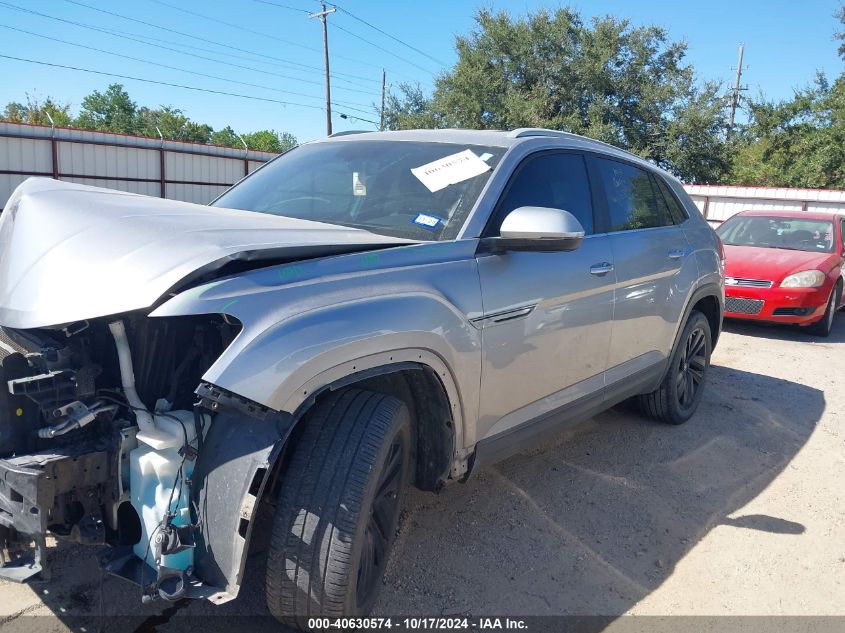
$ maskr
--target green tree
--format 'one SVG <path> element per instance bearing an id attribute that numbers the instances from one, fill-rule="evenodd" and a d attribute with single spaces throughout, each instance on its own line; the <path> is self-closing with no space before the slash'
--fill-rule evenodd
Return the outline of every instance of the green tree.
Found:
<path id="1" fill-rule="evenodd" d="M 136 120 L 136 128 L 141 135 L 155 137 L 159 134 L 156 128 L 161 131 L 162 135 L 167 139 L 200 143 L 209 143 L 212 132 L 211 126 L 192 121 L 180 109 L 165 105 L 153 110 L 143 106 L 137 110 Z"/>
<path id="2" fill-rule="evenodd" d="M 51 115 L 56 125 L 62 127 L 74 127 L 108 132 L 137 134 L 158 139 L 159 132 L 165 139 L 201 143 L 210 143 L 242 149 L 243 143 L 230 125 L 215 132 L 210 125 L 191 120 L 181 109 L 166 104 L 153 109 L 145 106 L 138 107 L 121 84 L 110 84 L 104 92 L 95 91 L 84 98 L 78 116 L 72 117 L 70 104 L 62 104 L 48 96 L 43 102 L 27 94 L 25 103 L 10 101 L 0 113 L 0 120 L 19 123 L 50 125 L 47 114 Z M 299 143 L 292 133 L 272 130 L 261 130 L 241 134 L 250 149 L 278 153 L 285 152 Z"/>
<path id="3" fill-rule="evenodd" d="M 241 136 L 249 149 L 268 152 L 281 153 L 290 149 L 298 144 L 296 137 L 288 132 L 279 133 L 273 130 L 262 130 L 250 133 L 243 133 Z M 243 143 L 230 125 L 215 132 L 211 136 L 211 142 L 215 144 L 233 147 L 243 147 Z"/>
<path id="4" fill-rule="evenodd" d="M 9 102 L 3 111 L 2 120 L 18 123 L 26 123 L 36 125 L 51 125 L 50 116 L 57 127 L 70 127 L 72 120 L 70 112 L 70 104 L 61 104 L 47 96 L 42 103 L 38 98 L 26 94 L 26 105 L 18 102 Z"/>
<path id="5" fill-rule="evenodd" d="M 133 134 L 138 133 L 137 113 L 138 107 L 121 84 L 110 84 L 105 92 L 95 91 L 83 99 L 81 110 L 75 122 L 76 127 L 101 131 Z"/>
<path id="6" fill-rule="evenodd" d="M 235 132 L 229 125 L 224 128 L 216 131 L 211 134 L 210 141 L 212 143 L 218 145 L 230 147 L 237 147 L 242 146 Z"/>
<path id="7" fill-rule="evenodd" d="M 400 85 L 401 95 L 389 98 L 386 119 L 388 127 L 457 127 L 487 129 L 508 129 L 520 127 L 543 127 L 570 131 L 621 146 L 671 170 L 690 182 L 718 181 L 729 165 L 724 139 L 724 109 L 718 86 L 697 87 L 692 68 L 685 63 L 686 43 L 670 41 L 666 31 L 658 27 L 632 27 L 628 21 L 608 16 L 586 23 L 575 9 L 561 8 L 553 11 L 541 10 L 517 19 L 504 12 L 481 10 L 475 15 L 476 25 L 470 34 L 456 37 L 458 60 L 452 69 L 438 77 L 430 99 L 418 89 Z"/>
<path id="8" fill-rule="evenodd" d="M 251 149 L 268 152 L 281 153 L 297 145 L 297 138 L 288 132 L 280 133 L 273 130 L 261 130 L 250 133 L 246 133 L 242 135 L 248 146 Z"/>
<path id="9" fill-rule="evenodd" d="M 425 96 L 419 84 L 399 83 L 399 95 L 392 92 L 387 95 L 385 106 L 385 128 L 390 130 L 405 129 L 427 129 L 444 127 L 437 119 L 431 99 Z"/>
<path id="10" fill-rule="evenodd" d="M 813 85 L 797 92 L 792 99 L 777 103 L 770 102 L 761 97 L 748 103 L 749 120 L 734 154 L 730 182 L 742 185 L 824 188 L 845 188 L 845 75 L 841 76 L 831 85 L 823 75 L 818 74 Z"/>

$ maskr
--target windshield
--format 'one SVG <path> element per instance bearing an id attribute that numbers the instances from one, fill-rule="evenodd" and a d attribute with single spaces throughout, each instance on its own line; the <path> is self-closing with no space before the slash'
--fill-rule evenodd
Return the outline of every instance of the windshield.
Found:
<path id="1" fill-rule="evenodd" d="M 277 158 L 215 200 L 213 206 L 228 207 L 359 228 L 383 235 L 419 240 L 448 240 L 456 237 L 492 171 L 504 152 L 505 148 L 404 141 L 343 141 L 302 145 Z"/>
<path id="2" fill-rule="evenodd" d="M 768 216 L 750 216 L 735 216 L 724 223 L 716 230 L 724 244 L 785 249 L 813 252 L 833 252 L 833 226 L 831 221 L 824 220 Z"/>

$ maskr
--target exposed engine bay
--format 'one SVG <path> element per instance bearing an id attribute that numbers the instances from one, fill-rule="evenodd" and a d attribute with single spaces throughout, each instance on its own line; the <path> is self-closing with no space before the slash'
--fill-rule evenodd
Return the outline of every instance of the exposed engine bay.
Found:
<path id="1" fill-rule="evenodd" d="M 4 561 L 0 576 L 22 580 L 39 573 L 49 576 L 45 555 L 45 534 L 82 543 L 109 545 L 127 561 L 133 561 L 136 578 L 147 598 L 160 597 L 170 600 L 181 599 L 192 579 L 197 531 L 203 519 L 193 487 L 193 469 L 213 419 L 213 409 L 196 394 L 204 373 L 241 330 L 237 321 L 222 315 L 151 318 L 140 311 L 123 315 L 83 321 L 60 327 L 22 330 L 4 328 L 0 334 L 0 538 Z"/>

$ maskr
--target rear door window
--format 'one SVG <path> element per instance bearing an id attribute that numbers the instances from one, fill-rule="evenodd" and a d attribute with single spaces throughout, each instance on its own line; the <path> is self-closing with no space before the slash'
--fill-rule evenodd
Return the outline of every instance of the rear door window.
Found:
<path id="1" fill-rule="evenodd" d="M 673 218 L 665 201 L 657 196 L 658 191 L 653 184 L 651 175 L 647 171 L 626 163 L 606 158 L 597 158 L 596 163 L 597 169 L 607 200 L 611 231 L 622 231 L 674 225 Z"/>
<path id="2" fill-rule="evenodd" d="M 669 187 L 662 178 L 654 175 L 654 179 L 657 184 L 660 193 L 668 206 L 671 216 L 676 224 L 682 224 L 688 217 L 686 212 Z"/>

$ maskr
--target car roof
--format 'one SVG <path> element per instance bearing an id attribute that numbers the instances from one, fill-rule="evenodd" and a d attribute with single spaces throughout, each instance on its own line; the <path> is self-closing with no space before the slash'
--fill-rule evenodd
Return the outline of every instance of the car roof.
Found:
<path id="1" fill-rule="evenodd" d="M 768 211 L 760 210 L 747 210 L 736 213 L 735 216 L 766 216 L 786 218 L 824 220 L 829 220 L 833 218 L 840 218 L 845 217 L 841 212 L 835 211 L 826 212 L 790 211 L 772 210 Z"/>
<path id="2" fill-rule="evenodd" d="M 419 129 L 376 132 L 358 131 L 344 131 L 314 142 L 323 142 L 365 140 L 389 140 L 435 142 L 484 145 L 507 148 L 515 145 L 527 139 L 538 138 L 557 141 L 562 146 L 580 147 L 591 146 L 600 151 L 611 151 L 626 154 L 641 161 L 637 156 L 612 145 L 586 137 L 563 131 L 540 128 L 519 128 L 510 131 L 498 130 L 454 129 Z"/>

